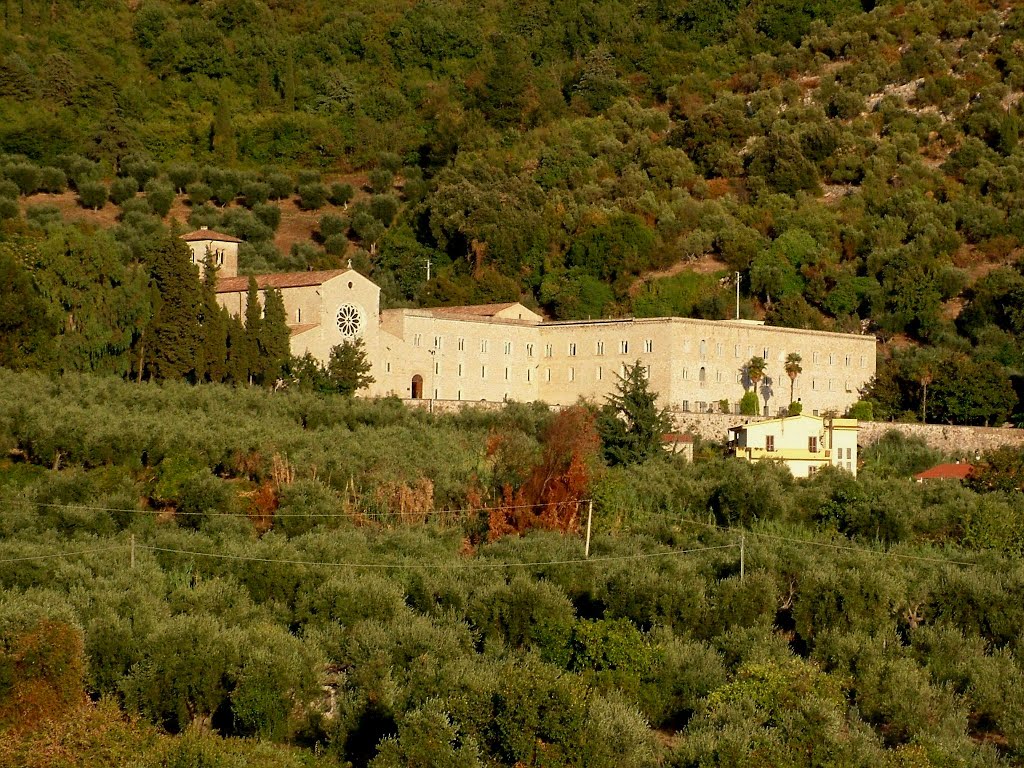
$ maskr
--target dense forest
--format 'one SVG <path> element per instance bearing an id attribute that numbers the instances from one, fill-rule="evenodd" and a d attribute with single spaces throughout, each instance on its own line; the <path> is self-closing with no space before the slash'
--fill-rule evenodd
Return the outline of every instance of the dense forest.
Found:
<path id="1" fill-rule="evenodd" d="M 987 424 L 1020 419 L 1024 285 L 1020 124 L 1024 66 L 1024 11 L 1011 2 L 796 0 L 505 2 L 278 3 L 240 0 L 197 3 L 6 0 L 0 42 L 0 248 L 18 263 L 4 266 L 44 291 L 55 253 L 98 252 L 110 263 L 77 288 L 126 295 L 106 321 L 137 358 L 145 254 L 165 235 L 205 224 L 246 239 L 241 261 L 248 272 L 342 266 L 348 258 L 380 284 L 390 305 L 526 300 L 557 319 L 619 314 L 729 317 L 735 272 L 739 274 L 743 314 L 776 324 L 875 333 L 883 341 L 881 375 L 868 394 L 875 418 Z M 314 215 L 312 229 L 280 249 L 274 236 L 298 212 Z M 65 312 L 54 319 L 59 333 L 76 333 Z M 79 222 L 74 205 L 102 217 Z"/>
<path id="2" fill-rule="evenodd" d="M 392 402 L 224 385 L 134 384 L 111 377 L 0 373 L 0 683 L 0 765 L 279 766 L 573 766 L 634 768 L 720 766 L 1001 766 L 1024 760 L 1024 669 L 1021 664 L 1024 468 L 1019 451 L 986 456 L 972 485 L 909 483 L 909 475 L 943 457 L 893 432 L 864 452 L 860 477 L 830 469 L 802 482 L 778 466 L 723 460 L 710 445 L 698 445 L 694 464 L 670 455 L 610 454 L 599 414 L 517 405 L 440 417 Z M 593 535 L 583 541 L 591 501 Z"/>

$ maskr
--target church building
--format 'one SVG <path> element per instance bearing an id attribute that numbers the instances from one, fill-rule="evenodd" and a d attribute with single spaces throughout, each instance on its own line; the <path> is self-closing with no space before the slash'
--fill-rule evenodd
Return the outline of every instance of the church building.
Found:
<path id="1" fill-rule="evenodd" d="M 550 322 L 521 303 L 411 309 L 380 309 L 380 287 L 353 269 L 334 270 L 260 275 L 255 278 L 261 292 L 274 287 L 282 292 L 291 334 L 291 352 L 300 356 L 308 352 L 326 363 L 332 348 L 347 339 L 362 338 L 375 380 L 366 395 L 461 401 L 539 401 L 567 406 L 582 398 L 599 402 L 612 392 L 626 365 L 642 364 L 662 405 L 679 411 L 739 413 L 739 401 L 751 384 L 746 375 L 745 364 L 756 355 L 768 363 L 757 393 L 765 414 L 778 415 L 788 408 L 791 382 L 783 367 L 788 353 L 800 353 L 802 370 L 791 385 L 806 414 L 844 413 L 859 397 L 859 391 L 876 372 L 874 336 L 764 326 L 760 321 L 675 318 L 636 318 Z M 209 230 L 185 236 L 208 236 L 212 241 L 193 241 L 214 252 L 225 250 L 217 290 L 219 302 L 233 314 L 244 315 L 248 278 L 237 276 L 237 240 Z"/>

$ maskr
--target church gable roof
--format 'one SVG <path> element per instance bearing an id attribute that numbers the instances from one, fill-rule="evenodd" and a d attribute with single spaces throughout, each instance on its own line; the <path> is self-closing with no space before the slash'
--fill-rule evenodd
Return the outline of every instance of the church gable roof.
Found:
<path id="1" fill-rule="evenodd" d="M 187 242 L 206 241 L 206 240 L 218 242 L 242 243 L 242 240 L 233 236 L 204 228 L 181 235 L 181 239 Z"/>
<path id="2" fill-rule="evenodd" d="M 311 271 L 284 273 L 273 273 L 254 276 L 259 290 L 272 289 L 279 289 L 318 286 L 351 270 L 345 269 L 332 270 Z M 244 292 L 248 289 L 249 276 L 239 276 L 218 280 L 216 290 L 217 294 Z"/>

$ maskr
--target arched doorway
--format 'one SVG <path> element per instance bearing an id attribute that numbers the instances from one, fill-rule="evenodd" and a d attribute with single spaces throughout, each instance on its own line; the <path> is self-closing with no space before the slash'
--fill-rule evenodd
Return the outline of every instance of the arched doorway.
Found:
<path id="1" fill-rule="evenodd" d="M 413 376 L 411 386 L 411 395 L 412 399 L 422 399 L 423 395 L 423 379 L 421 375 L 417 374 Z"/>

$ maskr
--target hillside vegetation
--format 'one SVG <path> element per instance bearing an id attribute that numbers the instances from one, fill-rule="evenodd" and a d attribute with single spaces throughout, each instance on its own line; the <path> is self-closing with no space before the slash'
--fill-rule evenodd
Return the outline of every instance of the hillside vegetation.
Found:
<path id="1" fill-rule="evenodd" d="M 70 185 L 85 208 L 121 206 L 115 231 L 121 261 L 132 262 L 163 227 L 210 225 L 247 239 L 242 266 L 249 271 L 339 266 L 349 258 L 381 285 L 388 303 L 470 303 L 523 298 L 558 318 L 627 314 L 723 317 L 731 314 L 731 273 L 740 272 L 744 312 L 778 324 L 876 333 L 893 344 L 872 398 L 876 417 L 996 424 L 1022 409 L 1006 380 L 1020 381 L 1023 284 L 1021 262 L 1024 149 L 1019 144 L 1024 62 L 1024 12 L 1009 2 L 762 2 L 414 3 L 141 2 L 57 2 L 6 3 L 0 53 L 0 216 L 26 218 L 5 228 L 38 240 L 52 237 L 62 213 L 44 198 Z M 276 239 L 283 210 L 321 211 Z M 929 413 L 928 390 L 943 375 L 946 394 Z"/>
<path id="2" fill-rule="evenodd" d="M 537 766 L 601 768 L 794 765 L 991 767 L 1018 764 L 1024 755 L 1020 601 L 1024 473 L 1014 452 L 991 456 L 976 486 L 908 484 L 906 476 L 941 457 L 893 433 L 867 452 L 860 478 L 831 469 L 808 481 L 794 481 L 783 468 L 718 459 L 704 447 L 692 465 L 665 454 L 638 464 L 605 466 L 585 412 L 555 414 L 523 406 L 437 417 L 389 402 L 373 403 L 221 386 L 135 385 L 109 379 L 5 373 L 0 380 L 0 507 L 0 765 L 109 765 Z M 590 559 L 584 558 L 581 507 L 595 501 Z M 562 492 L 530 497 L 531 479 L 539 471 Z"/>

